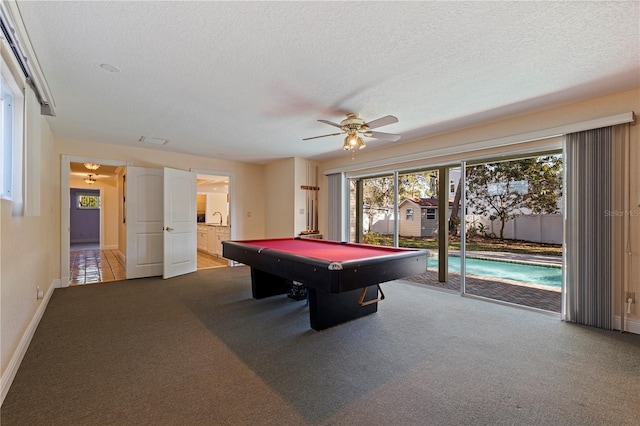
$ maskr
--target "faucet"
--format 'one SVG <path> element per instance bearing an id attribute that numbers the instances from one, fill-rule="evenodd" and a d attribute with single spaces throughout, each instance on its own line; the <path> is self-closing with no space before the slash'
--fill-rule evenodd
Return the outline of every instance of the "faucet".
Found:
<path id="1" fill-rule="evenodd" d="M 220 220 L 219 225 L 222 225 L 223 219 L 221 212 L 217 211 L 215 211 L 212 215 L 212 221 L 213 219 L 213 218 L 216 214 L 220 216 Z"/>

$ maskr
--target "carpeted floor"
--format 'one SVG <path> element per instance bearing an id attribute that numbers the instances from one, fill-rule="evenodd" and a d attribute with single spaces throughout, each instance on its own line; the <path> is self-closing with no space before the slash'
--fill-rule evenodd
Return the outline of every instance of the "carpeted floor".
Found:
<path id="1" fill-rule="evenodd" d="M 307 307 L 284 296 L 252 300 L 248 267 L 210 269 L 167 280 L 152 278 L 60 289 L 55 291 L 1 410 L 1 425 L 301 425 L 638 425 L 640 406 L 640 336 L 610 332 L 564 323 L 553 316 L 472 299 L 406 282 L 386 283 L 384 287 L 386 297 L 376 314 L 320 332 L 310 330 Z"/>

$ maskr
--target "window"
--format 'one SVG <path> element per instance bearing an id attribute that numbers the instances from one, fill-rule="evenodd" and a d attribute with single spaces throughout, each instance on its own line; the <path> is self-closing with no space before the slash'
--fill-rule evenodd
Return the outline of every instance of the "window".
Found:
<path id="1" fill-rule="evenodd" d="M 13 210 L 14 214 L 22 215 L 23 179 L 23 116 L 24 96 L 5 62 L 2 58 L 0 77 L 0 135 L 1 139 L 0 148 L 0 198 L 11 200 L 14 204 Z"/>
<path id="2" fill-rule="evenodd" d="M 413 220 L 413 208 L 406 208 L 406 220 Z"/>
<path id="3" fill-rule="evenodd" d="M 13 137 L 13 97 L 9 86 L 2 75 L 1 88 L 0 108 L 2 129 L 2 144 L 0 148 L 0 155 L 2 167 L 0 190 L 0 195 L 2 198 L 11 199 L 12 193 L 12 181 Z"/>
<path id="4" fill-rule="evenodd" d="M 100 209 L 100 195 L 82 194 L 77 194 L 77 207 L 80 209 Z"/>
<path id="5" fill-rule="evenodd" d="M 436 209 L 434 208 L 428 208 L 426 214 L 426 219 L 431 220 L 435 220 L 436 218 Z"/>

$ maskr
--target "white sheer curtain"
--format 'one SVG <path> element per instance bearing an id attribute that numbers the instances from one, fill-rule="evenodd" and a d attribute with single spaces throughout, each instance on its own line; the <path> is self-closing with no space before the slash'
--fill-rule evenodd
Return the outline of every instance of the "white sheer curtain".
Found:
<path id="1" fill-rule="evenodd" d="M 565 139 L 566 195 L 566 222 L 565 229 L 566 251 L 565 285 L 563 313 L 564 320 L 611 330 L 614 321 L 612 278 L 612 187 L 614 168 L 612 127 L 596 129 L 568 134 Z"/>

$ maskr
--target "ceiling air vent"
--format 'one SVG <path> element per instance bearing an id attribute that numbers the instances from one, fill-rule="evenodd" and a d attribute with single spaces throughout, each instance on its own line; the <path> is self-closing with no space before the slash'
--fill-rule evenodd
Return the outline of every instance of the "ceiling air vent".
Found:
<path id="1" fill-rule="evenodd" d="M 139 138 L 139 141 L 143 143 L 155 145 L 164 145 L 169 142 L 167 141 L 169 140 L 163 139 L 143 136 Z"/>

